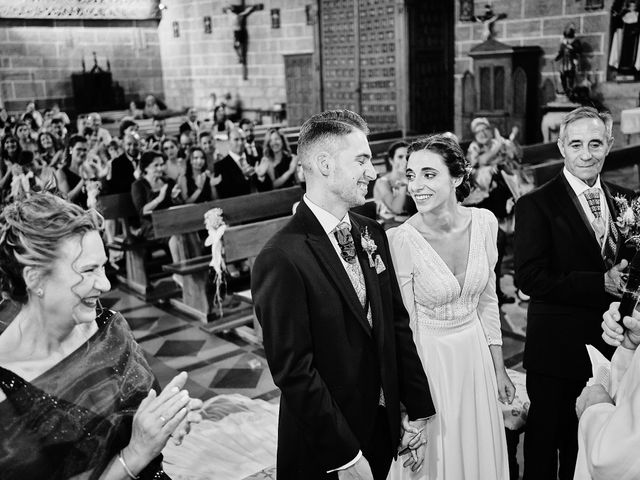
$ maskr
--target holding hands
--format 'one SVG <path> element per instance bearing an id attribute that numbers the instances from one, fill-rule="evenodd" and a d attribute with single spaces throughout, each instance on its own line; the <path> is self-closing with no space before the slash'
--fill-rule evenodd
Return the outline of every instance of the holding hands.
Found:
<path id="1" fill-rule="evenodd" d="M 403 462 L 403 467 L 410 468 L 412 472 L 419 472 L 424 463 L 425 453 L 425 447 L 427 440 L 424 431 L 428 420 L 419 420 L 411 421 L 406 413 L 402 413 L 402 432 L 401 443 L 399 453 L 400 456 L 408 455 L 408 458 Z"/>
<path id="2" fill-rule="evenodd" d="M 498 387 L 498 397 L 500 402 L 504 404 L 511 404 L 515 396 L 516 390 L 514 385 L 504 368 L 497 370 L 496 375 Z"/>

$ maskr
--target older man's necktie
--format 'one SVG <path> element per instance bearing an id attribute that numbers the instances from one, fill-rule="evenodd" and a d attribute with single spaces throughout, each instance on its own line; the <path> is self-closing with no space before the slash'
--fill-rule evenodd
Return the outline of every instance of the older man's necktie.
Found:
<path id="1" fill-rule="evenodd" d="M 602 249 L 603 258 L 614 262 L 615 260 L 618 236 L 618 232 L 613 222 L 611 213 L 608 217 L 608 221 L 606 226 L 602 214 L 602 208 L 600 200 L 600 192 L 598 188 L 591 188 L 584 193 L 587 202 L 595 218 L 592 225 Z"/>

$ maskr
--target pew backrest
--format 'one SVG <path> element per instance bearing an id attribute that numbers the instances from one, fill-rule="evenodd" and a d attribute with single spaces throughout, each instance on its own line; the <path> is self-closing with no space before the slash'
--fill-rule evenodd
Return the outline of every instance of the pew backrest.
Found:
<path id="1" fill-rule="evenodd" d="M 112 219 L 125 218 L 138 215 L 137 214 L 130 192 L 125 193 L 102 195 L 97 197 L 97 211 L 106 219 Z"/>
<path id="2" fill-rule="evenodd" d="M 204 213 L 213 208 L 221 208 L 226 223 L 230 226 L 248 223 L 255 221 L 280 217 L 291 214 L 293 204 L 302 198 L 303 190 L 298 186 L 288 188 L 212 201 L 203 203 L 178 206 L 167 209 L 152 212 L 152 220 L 155 236 L 160 238 L 204 230 Z"/>
<path id="3" fill-rule="evenodd" d="M 285 226 L 290 221 L 291 216 L 284 217 L 261 221 L 244 225 L 234 226 L 227 228 L 223 237 L 225 249 L 225 262 L 231 262 L 256 257 L 270 238 Z"/>

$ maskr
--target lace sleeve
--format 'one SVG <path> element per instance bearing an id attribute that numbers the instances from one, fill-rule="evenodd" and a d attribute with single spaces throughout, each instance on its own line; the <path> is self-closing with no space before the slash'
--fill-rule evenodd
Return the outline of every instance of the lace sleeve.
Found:
<path id="1" fill-rule="evenodd" d="M 487 210 L 480 209 L 481 226 L 484 233 L 485 245 L 488 260 L 489 278 L 486 286 L 479 299 L 478 310 L 478 314 L 482 324 L 488 345 L 502 345 L 500 317 L 496 287 L 496 277 L 494 269 L 498 259 L 497 244 L 498 222 L 494 215 Z"/>
<path id="2" fill-rule="evenodd" d="M 415 332 L 416 318 L 416 314 L 414 292 L 414 268 L 411 256 L 412 247 L 408 243 L 407 235 L 397 227 L 390 229 L 386 232 L 389 240 L 391 255 L 402 297 L 404 305 L 409 315 L 410 321 L 410 326 Z"/>

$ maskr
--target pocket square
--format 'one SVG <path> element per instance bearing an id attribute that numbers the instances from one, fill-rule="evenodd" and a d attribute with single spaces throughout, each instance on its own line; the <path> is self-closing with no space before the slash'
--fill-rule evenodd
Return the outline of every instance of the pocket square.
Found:
<path id="1" fill-rule="evenodd" d="M 386 268 L 380 256 L 381 255 L 377 255 L 375 259 L 375 263 L 376 273 L 379 274 L 385 271 L 387 269 Z"/>

